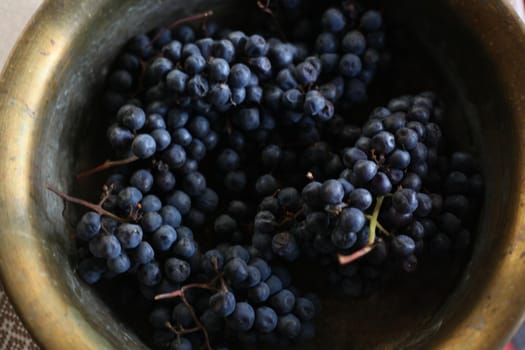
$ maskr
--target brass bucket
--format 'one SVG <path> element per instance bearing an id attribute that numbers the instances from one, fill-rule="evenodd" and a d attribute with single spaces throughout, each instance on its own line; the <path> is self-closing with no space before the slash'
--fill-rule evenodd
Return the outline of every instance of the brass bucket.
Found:
<path id="1" fill-rule="evenodd" d="M 75 274 L 74 242 L 70 239 L 72 216 L 77 212 L 68 205 L 64 215 L 64 202 L 44 188 L 47 182 L 67 192 L 77 192 L 73 174 L 100 159 L 89 150 L 101 142 L 94 133 L 97 126 L 96 91 L 100 88 L 109 65 L 126 40 L 137 33 L 177 18 L 212 8 L 219 14 L 243 13 L 237 20 L 247 19 L 248 1 L 218 0 L 47 0 L 39 10 L 20 39 L 0 79 L 0 220 L 2 224 L 0 247 L 0 272 L 5 288 L 27 327 L 42 347 L 49 349 L 138 349 L 147 347 Z M 400 280 L 383 293 L 363 301 L 325 300 L 325 315 L 320 321 L 317 340 L 307 347 L 314 349 L 494 349 L 502 347 L 522 320 L 525 307 L 525 159 L 525 33 L 520 21 L 505 1 L 457 0 L 401 0 L 385 2 L 385 11 L 427 43 L 427 56 L 436 62 L 435 68 L 448 84 L 443 90 L 453 108 L 448 121 L 455 141 L 478 147 L 486 184 L 486 196 L 474 248 L 460 273 L 451 279 L 445 265 L 430 274 L 423 271 L 414 277 Z M 407 54 L 408 62 L 415 57 Z"/>

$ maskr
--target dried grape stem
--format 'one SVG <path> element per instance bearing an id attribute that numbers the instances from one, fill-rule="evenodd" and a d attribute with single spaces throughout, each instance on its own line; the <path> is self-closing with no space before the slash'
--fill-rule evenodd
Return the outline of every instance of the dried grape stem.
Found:
<path id="1" fill-rule="evenodd" d="M 201 329 L 197 327 L 190 328 L 186 329 L 185 328 L 181 326 L 180 329 L 175 328 L 168 320 L 165 325 L 169 330 L 176 334 L 179 339 L 181 335 L 198 332 L 202 330 Z"/>
<path id="2" fill-rule="evenodd" d="M 99 172 L 103 171 L 112 167 L 114 167 L 128 164 L 133 162 L 139 160 L 139 158 L 135 156 L 133 156 L 128 158 L 120 160 L 107 160 L 103 163 L 96 167 L 82 172 L 77 175 L 77 180 L 84 177 L 92 175 Z"/>
<path id="3" fill-rule="evenodd" d="M 180 297 L 182 301 L 188 308 L 197 327 L 191 330 L 192 332 L 196 329 L 200 329 L 203 333 L 205 340 L 206 346 L 208 350 L 212 350 L 210 342 L 208 333 L 206 329 L 200 321 L 192 306 L 188 301 L 185 295 L 185 292 L 190 289 L 204 289 L 216 291 L 219 290 L 214 286 L 218 280 L 221 282 L 221 286 L 223 289 L 225 285 L 222 274 L 219 274 L 208 283 L 196 283 L 188 284 L 175 291 L 170 293 L 160 294 L 155 296 L 153 300 L 158 300 L 171 298 Z M 173 331 L 179 336 L 176 329 L 167 325 L 168 328 Z M 215 263 L 213 264 L 217 267 Z"/>
<path id="4" fill-rule="evenodd" d="M 99 205 L 94 204 L 76 197 L 70 196 L 50 185 L 46 183 L 46 188 L 56 194 L 60 197 L 69 202 L 81 205 L 96 212 L 101 215 L 109 217 L 119 222 L 123 223 L 127 222 L 127 220 L 116 215 L 106 210 Z"/>
<path id="5" fill-rule="evenodd" d="M 374 249 L 377 244 L 380 240 L 379 238 L 375 243 L 372 244 L 368 244 L 362 248 L 353 253 L 349 255 L 338 255 L 338 260 L 340 265 L 345 265 L 357 260 L 367 254 Z"/>
<path id="6" fill-rule="evenodd" d="M 270 6 L 271 0 L 266 0 L 264 3 L 260 0 L 258 2 L 257 0 L 257 5 L 262 11 L 270 16 L 274 22 L 275 25 L 280 36 L 283 41 L 287 41 L 286 36 L 277 18 L 273 12 L 270 8 Z"/>
<path id="7" fill-rule="evenodd" d="M 216 278 L 209 283 L 196 283 L 188 284 L 173 292 L 156 295 L 153 300 L 159 300 L 180 297 L 182 297 L 187 290 L 192 289 L 199 289 L 216 290 L 216 288 L 212 287 L 212 282 L 216 282 Z"/>
<path id="8" fill-rule="evenodd" d="M 187 301 L 186 297 L 183 293 L 180 298 L 183 302 L 188 308 L 192 316 L 197 327 L 201 329 L 203 333 L 205 339 L 205 343 L 208 350 L 212 350 L 212 348 L 210 342 L 208 333 L 206 329 L 197 316 L 195 311 L 188 301 Z"/>
<path id="9" fill-rule="evenodd" d="M 221 273 L 215 277 L 207 283 L 193 283 L 185 285 L 179 289 L 173 292 L 156 295 L 153 300 L 158 300 L 171 298 L 180 297 L 189 289 L 203 289 L 212 290 L 216 291 L 218 289 L 214 287 L 218 280 L 223 281 L 223 274 Z"/>

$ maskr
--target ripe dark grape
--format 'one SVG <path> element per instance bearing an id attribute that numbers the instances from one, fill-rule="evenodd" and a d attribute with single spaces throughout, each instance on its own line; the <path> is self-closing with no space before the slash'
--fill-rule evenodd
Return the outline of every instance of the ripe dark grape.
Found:
<path id="1" fill-rule="evenodd" d="M 243 302 L 239 302 L 241 303 L 237 303 L 233 312 L 227 319 L 227 323 L 230 328 L 236 331 L 247 331 L 251 329 L 255 321 L 255 312 L 253 308 L 250 304 Z"/>
<path id="2" fill-rule="evenodd" d="M 269 333 L 273 331 L 277 326 L 278 316 L 272 308 L 266 306 L 262 306 L 256 309 L 255 322 L 254 326 L 257 331 L 261 333 Z"/>
<path id="3" fill-rule="evenodd" d="M 234 294 L 230 292 L 218 292 L 210 297 L 210 308 L 218 315 L 222 317 L 226 317 L 231 315 L 234 311 L 236 307 L 236 302 Z"/>
<path id="4" fill-rule="evenodd" d="M 115 234 L 120 242 L 121 246 L 125 249 L 129 249 L 137 247 L 141 241 L 143 236 L 143 232 L 141 226 L 137 225 L 129 224 L 121 224 L 117 229 Z"/>
<path id="5" fill-rule="evenodd" d="M 118 239 L 113 235 L 100 235 L 90 241 L 89 246 L 90 251 L 95 257 L 100 258 L 108 259 L 117 257 L 121 253 L 122 249 L 121 245 Z"/>
<path id="6" fill-rule="evenodd" d="M 183 282 L 190 276 L 191 270 L 189 263 L 183 260 L 175 258 L 171 258 L 166 260 L 164 268 L 165 273 L 167 278 L 173 281 L 178 283 Z"/>
<path id="7" fill-rule="evenodd" d="M 95 237 L 99 232 L 101 228 L 101 219 L 100 215 L 94 212 L 88 212 L 83 215 L 77 226 L 76 230 L 78 238 L 85 241 L 89 241 Z"/>

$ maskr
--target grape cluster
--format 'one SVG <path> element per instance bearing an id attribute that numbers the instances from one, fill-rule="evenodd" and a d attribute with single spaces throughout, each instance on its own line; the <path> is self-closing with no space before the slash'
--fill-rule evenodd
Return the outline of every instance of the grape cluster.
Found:
<path id="1" fill-rule="evenodd" d="M 319 310 L 315 296 L 302 295 L 290 284 L 291 278 L 287 270 L 280 267 L 272 267 L 263 259 L 252 256 L 247 248 L 239 245 L 232 246 L 224 244 L 203 253 L 198 266 L 193 267 L 192 274 L 200 274 L 194 278 L 210 282 L 199 285 L 186 284 L 185 300 L 157 307 L 150 313 L 150 322 L 162 335 L 163 341 L 184 344 L 192 341 L 181 330 L 196 327 L 199 321 L 207 332 L 208 341 L 215 344 L 226 343 L 240 343 L 246 346 L 254 346 L 258 342 L 270 344 L 277 343 L 283 345 L 290 341 L 302 341 L 310 339 L 314 334 L 312 320 Z M 166 324 L 174 323 L 173 332 L 166 331 Z M 178 331 L 182 336 L 175 340 Z M 159 297 L 171 297 L 169 293 Z M 193 312 L 188 305 L 194 305 Z M 196 320 L 192 312 L 198 317 Z"/>
<path id="2" fill-rule="evenodd" d="M 333 4 L 283 0 L 271 5 L 258 4 L 278 22 L 291 41 L 261 31 L 256 34 L 222 28 L 208 19 L 204 31 L 184 24 L 136 36 L 126 45 L 108 76 L 108 86 L 103 99 L 111 121 L 106 133 L 113 160 L 80 175 L 87 175 L 115 166 L 113 173 L 107 177 L 98 205 L 76 200 L 91 209 L 79 220 L 76 230 L 80 261 L 76 271 L 89 285 L 104 280 L 118 284 L 123 278 L 132 279 L 149 306 L 149 322 L 153 330 L 152 342 L 157 348 L 185 350 L 202 348 L 227 349 L 231 345 L 253 348 L 260 343 L 278 346 L 309 340 L 315 336 L 314 317 L 320 313 L 320 301 L 314 294 L 304 294 L 292 285 L 288 264 L 306 261 L 320 265 L 333 291 L 356 297 L 372 292 L 392 265 L 407 273 L 415 270 L 420 259 L 445 257 L 468 248 L 483 194 L 483 182 L 473 155 L 445 147 L 441 127 L 445 112 L 438 98 L 429 92 L 392 99 L 385 107 L 376 107 L 362 124 L 353 106 L 366 100 L 368 86 L 388 59 L 382 14 L 350 0 Z"/>
<path id="3" fill-rule="evenodd" d="M 453 251 L 464 251 L 470 246 L 471 234 L 468 228 L 476 217 L 483 190 L 481 175 L 477 172 L 473 157 L 467 152 L 454 152 L 449 158 L 441 152 L 442 133 L 439 123 L 442 117 L 442 110 L 433 94 L 424 93 L 416 96 L 405 96 L 391 100 L 386 107 L 377 107 L 364 124 L 354 144 L 335 154 L 328 143 L 317 143 L 305 150 L 302 156 L 304 173 L 309 174 L 311 181 L 301 188 L 286 187 L 263 199 L 255 216 L 252 243 L 267 259 L 296 260 L 301 256 L 318 261 L 330 268 L 329 278 L 331 282 L 344 282 L 343 291 L 355 296 L 363 294 L 363 274 L 377 280 L 385 264 L 395 265 L 407 272 L 415 271 L 419 259 L 425 255 L 446 256 Z M 369 252 L 361 261 L 354 261 Z M 348 266 L 337 266 L 351 262 Z"/>

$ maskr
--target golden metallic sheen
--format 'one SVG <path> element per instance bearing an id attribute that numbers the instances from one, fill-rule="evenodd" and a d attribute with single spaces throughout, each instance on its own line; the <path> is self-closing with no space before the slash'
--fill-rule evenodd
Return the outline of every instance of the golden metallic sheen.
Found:
<path id="1" fill-rule="evenodd" d="M 78 210 L 44 189 L 48 182 L 69 193 L 78 193 L 74 174 L 101 159 L 89 150 L 102 142 L 94 131 L 97 126 L 99 91 L 110 63 L 126 40 L 136 33 L 183 16 L 211 9 L 217 14 L 232 15 L 232 22 L 247 19 L 248 1 L 218 0 L 49 0 L 44 3 L 20 39 L 0 79 L 0 233 L 0 275 L 10 297 L 23 320 L 40 345 L 47 349 L 138 349 L 146 347 L 75 275 L 75 250 L 71 235 Z M 301 348 L 324 349 L 496 349 L 502 347 L 522 320 L 525 307 L 525 164 L 523 153 L 525 142 L 525 31 L 507 3 L 500 0 L 401 0 L 385 1 L 385 10 L 423 39 L 438 70 L 449 84 L 444 90 L 453 111 L 449 120 L 455 138 L 466 145 L 478 145 L 486 186 L 486 196 L 475 246 L 466 267 L 451 285 L 447 266 L 437 267 L 434 280 L 424 274 L 417 275 L 412 282 L 402 281 L 383 293 L 365 301 L 324 300 L 325 313 L 319 325 L 317 341 Z"/>

